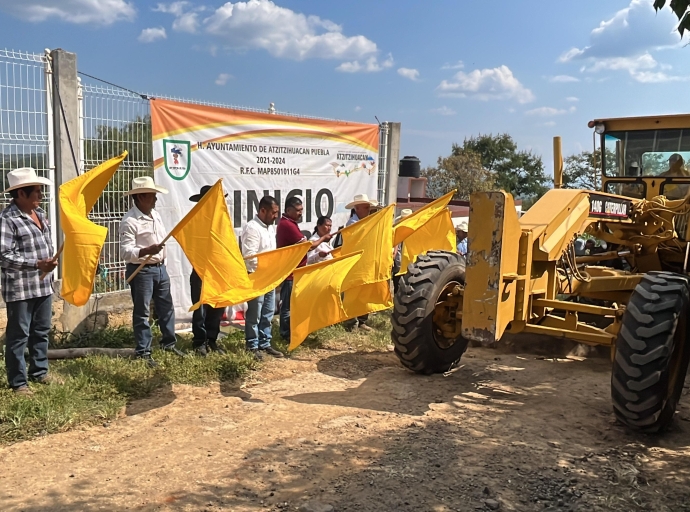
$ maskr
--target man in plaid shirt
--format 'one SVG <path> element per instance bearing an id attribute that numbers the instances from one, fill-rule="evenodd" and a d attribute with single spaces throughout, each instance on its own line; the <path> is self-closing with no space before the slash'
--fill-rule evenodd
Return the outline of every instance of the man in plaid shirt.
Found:
<path id="1" fill-rule="evenodd" d="M 52 185 L 48 179 L 37 176 L 33 168 L 21 168 L 8 173 L 9 187 L 5 190 L 12 198 L 11 203 L 0 214 L 0 257 L 2 296 L 6 304 L 7 312 L 6 345 L 5 359 L 8 383 L 15 393 L 29 397 L 32 393 L 28 386 L 29 379 L 43 384 L 55 381 L 48 374 L 48 337 L 51 326 L 52 312 L 52 272 L 58 263 L 53 257 L 53 247 L 50 234 L 50 229 L 45 213 L 39 206 L 43 198 L 42 185 Z M 27 344 L 30 356 L 28 379 L 24 355 Z M 41 279 L 41 273 L 49 273 L 45 279 Z"/>

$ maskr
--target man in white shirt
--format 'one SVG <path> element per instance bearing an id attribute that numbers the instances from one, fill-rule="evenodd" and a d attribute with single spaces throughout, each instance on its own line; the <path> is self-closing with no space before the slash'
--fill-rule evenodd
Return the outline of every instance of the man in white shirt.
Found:
<path id="1" fill-rule="evenodd" d="M 271 325 L 275 310 L 275 289 L 265 294 L 247 302 L 248 307 L 245 313 L 245 330 L 246 348 L 258 361 L 263 358 L 261 350 L 275 357 L 283 357 L 282 353 L 272 348 L 271 343 L 272 336 Z M 259 210 L 256 216 L 246 224 L 241 235 L 241 250 L 244 257 L 251 256 L 276 249 L 276 232 L 274 223 L 279 214 L 279 205 L 273 197 L 264 195 L 259 204 Z M 249 273 L 256 271 L 257 262 L 255 258 L 246 259 L 246 266 Z"/>
<path id="2" fill-rule="evenodd" d="M 134 205 L 123 218 L 119 228 L 121 257 L 126 261 L 126 277 L 131 276 L 142 262 L 146 264 L 129 283 L 133 302 L 133 326 L 137 357 L 145 360 L 150 367 L 158 366 L 151 356 L 152 335 L 149 322 L 149 305 L 153 299 L 160 329 L 162 334 L 161 345 L 162 349 L 184 357 L 182 352 L 176 348 L 174 307 L 170 290 L 170 281 L 165 265 L 165 248 L 162 242 L 166 235 L 161 217 L 154 209 L 157 199 L 156 193 L 169 193 L 165 188 L 156 185 L 151 177 L 133 178 L 132 189 L 126 194 L 132 196 Z"/>

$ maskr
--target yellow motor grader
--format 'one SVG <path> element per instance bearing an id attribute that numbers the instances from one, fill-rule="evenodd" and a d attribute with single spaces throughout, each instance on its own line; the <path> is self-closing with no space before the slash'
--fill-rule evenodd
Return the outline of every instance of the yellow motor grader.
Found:
<path id="1" fill-rule="evenodd" d="M 682 390 L 690 356 L 688 344 L 688 314 L 690 310 L 690 279 L 688 275 L 690 248 L 690 174 L 685 165 L 690 159 L 690 115 L 597 119 L 588 123 L 600 140 L 602 191 L 562 189 L 563 164 L 559 137 L 554 138 L 554 188 L 543 196 L 519 219 L 511 195 L 502 191 L 476 193 L 471 196 L 467 256 L 435 250 L 419 257 L 399 283 L 392 320 L 395 351 L 402 364 L 413 371 L 426 374 L 446 371 L 461 358 L 470 340 L 492 347 L 506 333 L 531 333 L 566 338 L 585 344 L 610 346 L 613 362 L 611 388 L 614 413 L 622 423 L 640 431 L 657 432 L 666 428 L 672 420 Z M 583 250 L 584 238 L 606 242 L 606 251 Z"/>

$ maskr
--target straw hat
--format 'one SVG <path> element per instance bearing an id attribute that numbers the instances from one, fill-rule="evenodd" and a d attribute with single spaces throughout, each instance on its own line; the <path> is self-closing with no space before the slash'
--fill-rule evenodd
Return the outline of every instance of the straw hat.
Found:
<path id="1" fill-rule="evenodd" d="M 412 209 L 406 208 L 407 209 L 402 209 L 399 216 L 395 219 L 395 223 L 409 216 L 413 213 Z"/>
<path id="2" fill-rule="evenodd" d="M 189 197 L 189 200 L 193 202 L 197 202 L 213 187 L 208 185 L 205 185 L 201 187 L 200 192 Z M 228 193 L 224 193 L 224 197 L 227 197 Z"/>
<path id="3" fill-rule="evenodd" d="M 373 199 L 368 198 L 367 194 L 358 194 L 354 196 L 354 197 L 352 202 L 348 203 L 345 207 L 347 209 L 351 209 L 355 206 L 361 204 L 369 204 L 372 206 L 378 206 L 378 201 Z"/>
<path id="4" fill-rule="evenodd" d="M 25 167 L 16 169 L 8 173 L 7 177 L 9 185 L 5 190 L 5 192 L 28 186 L 37 185 L 52 185 L 52 182 L 46 178 L 38 176 L 33 168 L 29 167 Z"/>
<path id="5" fill-rule="evenodd" d="M 461 221 L 456 228 L 456 231 L 459 231 L 468 232 L 468 223 L 465 221 Z"/>
<path id="6" fill-rule="evenodd" d="M 166 188 L 159 186 L 155 184 L 153 178 L 147 176 L 145 177 L 140 177 L 132 179 L 132 189 L 124 194 L 127 195 L 133 195 L 147 193 L 159 193 L 166 194 L 169 192 Z"/>

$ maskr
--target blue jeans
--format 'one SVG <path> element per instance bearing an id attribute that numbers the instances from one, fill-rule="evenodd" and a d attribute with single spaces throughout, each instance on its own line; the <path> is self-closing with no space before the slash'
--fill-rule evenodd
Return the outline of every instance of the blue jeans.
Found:
<path id="1" fill-rule="evenodd" d="M 28 344 L 30 360 L 29 364 L 28 377 L 32 379 L 40 379 L 48 373 L 48 360 L 47 355 L 52 316 L 52 295 L 42 297 L 6 303 L 7 317 L 5 362 L 8 382 L 11 388 L 15 389 L 27 385 L 27 374 L 24 353 Z"/>
<path id="2" fill-rule="evenodd" d="M 271 322 L 273 318 L 275 309 L 275 290 L 272 290 L 264 295 L 248 301 L 248 308 L 245 314 L 245 332 L 246 346 L 247 350 L 265 349 L 271 346 L 272 333 L 271 330 Z"/>
<path id="3" fill-rule="evenodd" d="M 283 281 L 281 286 L 280 295 L 281 304 L 280 309 L 280 335 L 284 340 L 289 341 L 290 339 L 290 300 L 293 287 L 293 279 Z"/>
<path id="4" fill-rule="evenodd" d="M 130 287 L 133 304 L 133 317 L 132 321 L 137 355 L 142 356 L 150 355 L 151 349 L 152 335 L 149 322 L 150 303 L 153 299 L 160 329 L 162 334 L 161 347 L 165 348 L 174 346 L 176 341 L 174 330 L 175 324 L 174 307 L 170 290 L 170 281 L 165 264 L 144 266 L 130 283 Z M 130 276 L 136 269 L 138 265 L 126 264 L 126 277 Z"/>

